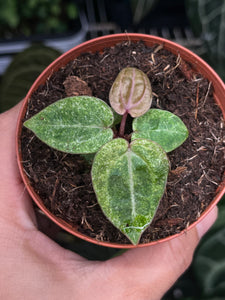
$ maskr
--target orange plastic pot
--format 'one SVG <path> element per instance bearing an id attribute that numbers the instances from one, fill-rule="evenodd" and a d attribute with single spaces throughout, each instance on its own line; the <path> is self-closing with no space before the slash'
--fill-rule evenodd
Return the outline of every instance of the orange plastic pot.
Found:
<path id="1" fill-rule="evenodd" d="M 20 137 L 23 124 L 21 123 L 26 112 L 28 102 L 33 92 L 51 76 L 55 72 L 60 68 L 66 65 L 70 61 L 77 57 L 84 52 L 92 52 L 101 51 L 106 47 L 111 47 L 118 43 L 125 41 L 132 41 L 136 42 L 143 39 L 147 46 L 152 46 L 156 44 L 163 44 L 163 47 L 176 55 L 180 55 L 182 59 L 190 63 L 196 71 L 200 73 L 211 82 L 214 88 L 214 94 L 215 100 L 222 110 L 225 119 L 225 86 L 223 82 L 220 78 L 210 66 L 198 56 L 187 49 L 173 42 L 158 37 L 142 34 L 116 34 L 114 35 L 110 35 L 90 40 L 79 45 L 62 55 L 44 70 L 34 83 L 27 94 L 20 112 L 17 127 L 17 159 L 20 172 L 25 185 L 31 197 L 43 212 L 53 221 L 66 231 L 76 236 L 89 242 L 108 247 L 119 248 L 131 248 L 148 246 L 167 241 L 184 233 L 184 230 L 178 234 L 145 244 L 140 244 L 136 246 L 132 245 L 111 243 L 107 242 L 101 242 L 86 236 L 76 231 L 78 230 L 63 220 L 57 217 L 47 210 L 39 196 L 35 192 L 30 184 L 29 179 L 23 169 L 21 152 Z M 214 198 L 209 206 L 202 214 L 197 221 L 190 225 L 185 231 L 189 230 L 204 218 L 215 205 L 219 202 L 225 191 L 225 179 L 221 183 Z"/>

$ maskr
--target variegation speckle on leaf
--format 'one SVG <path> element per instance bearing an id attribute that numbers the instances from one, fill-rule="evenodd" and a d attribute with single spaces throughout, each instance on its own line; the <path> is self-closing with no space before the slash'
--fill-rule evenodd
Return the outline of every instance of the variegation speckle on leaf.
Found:
<path id="1" fill-rule="evenodd" d="M 104 213 L 110 221 L 128 237 L 133 244 L 137 244 L 143 232 L 152 220 L 164 191 L 167 179 L 169 168 L 169 164 L 166 153 L 159 145 L 151 141 L 142 139 L 136 140 L 130 144 L 125 139 L 117 138 L 104 145 L 96 155 L 94 161 L 92 168 L 92 176 L 93 186 L 99 203 Z"/>
<path id="2" fill-rule="evenodd" d="M 77 154 L 80 153 L 95 153 L 103 145 L 113 138 L 113 133 L 110 127 L 114 120 L 113 113 L 110 107 L 103 101 L 97 98 L 86 96 L 79 96 L 75 97 L 69 97 L 58 101 L 50 105 L 24 123 L 24 126 L 28 128 L 34 132 L 38 138 L 51 147 L 64 152 Z"/>
<path id="3" fill-rule="evenodd" d="M 149 139 L 156 142 L 163 147 L 166 152 L 169 152 L 180 146 L 188 137 L 188 130 L 183 122 L 179 117 L 168 111 L 157 109 L 150 109 L 147 113 L 140 117 L 135 119 L 133 122 L 133 129 L 134 133 L 132 135 L 132 140 L 138 139 L 140 138 Z"/>

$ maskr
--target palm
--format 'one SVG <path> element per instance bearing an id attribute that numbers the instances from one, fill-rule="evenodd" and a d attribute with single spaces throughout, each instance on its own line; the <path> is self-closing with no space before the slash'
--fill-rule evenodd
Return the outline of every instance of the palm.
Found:
<path id="1" fill-rule="evenodd" d="M 22 298 L 24 291 L 27 290 L 37 295 L 46 292 L 42 289 L 38 286 L 42 281 L 46 287 L 50 284 L 51 287 L 53 279 L 63 270 L 64 264 L 63 260 L 67 260 L 72 258 L 71 254 L 53 242 L 47 237 L 37 230 L 35 217 L 31 202 L 20 177 L 17 167 L 15 153 L 15 120 L 19 109 L 15 107 L 12 111 L 1 116 L 0 125 L 1 130 L 0 135 L 1 143 L 0 166 L 1 164 L 0 183 L 0 225 L 1 231 L 0 244 L 1 270 L 5 270 L 0 275 L 0 284 L 5 282 L 5 278 L 11 278 L 12 286 L 5 290 L 5 287 L 0 287 L 1 292 L 5 291 L 3 299 L 13 299 L 14 292 L 17 295 L 18 299 Z M 75 254 L 72 259 L 80 259 Z M 11 298 L 10 293 L 13 293 Z"/>

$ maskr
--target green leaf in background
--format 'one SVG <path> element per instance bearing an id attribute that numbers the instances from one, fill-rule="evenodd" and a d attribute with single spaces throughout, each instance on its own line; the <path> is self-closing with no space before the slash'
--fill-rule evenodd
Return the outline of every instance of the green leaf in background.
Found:
<path id="1" fill-rule="evenodd" d="M 149 12 L 156 4 L 159 0 L 130 0 L 133 12 L 133 20 L 134 24 L 138 24 Z"/>
<path id="2" fill-rule="evenodd" d="M 60 55 L 60 52 L 54 49 L 45 46 L 41 44 L 34 44 L 15 56 L 5 72 L 2 77 L 0 88 L 0 112 L 7 110 L 15 105 L 25 97 L 29 89 L 34 81 L 47 66 Z"/>
<path id="3" fill-rule="evenodd" d="M 188 15 L 193 29 L 203 40 L 207 48 L 207 54 L 205 58 L 216 70 L 224 80 L 225 78 L 225 17 L 225 0 L 217 0 L 213 1 L 205 0 L 186 0 L 187 13 Z"/>
<path id="4" fill-rule="evenodd" d="M 18 26 L 20 19 L 20 18 L 17 11 L 17 4 L 15 0 L 9 0 L 7 1 L 0 1 L 0 25 L 1 27 L 5 26 L 8 27 L 15 28 Z"/>
<path id="5" fill-rule="evenodd" d="M 78 18 L 79 14 L 78 8 L 75 4 L 74 1 L 72 2 L 67 4 L 66 8 L 66 12 L 67 12 L 69 18 L 73 20 L 76 20 L 74 19 Z"/>
<path id="6" fill-rule="evenodd" d="M 142 116 L 133 120 L 133 129 L 134 133 L 132 135 L 132 140 L 138 139 L 140 138 L 149 139 L 158 143 L 166 152 L 170 152 L 179 146 L 187 139 L 188 135 L 188 131 L 186 127 L 180 118 L 172 113 L 168 111 L 157 109 L 150 109 L 147 113 Z"/>
<path id="7" fill-rule="evenodd" d="M 220 206 L 219 216 L 216 222 L 208 234 L 204 237 L 202 242 L 195 255 L 193 263 L 193 267 L 196 278 L 201 286 L 202 292 L 205 297 L 204 299 L 213 299 L 217 297 L 224 297 L 225 293 L 225 228 L 224 224 L 225 216 L 225 206 Z"/>
<path id="8" fill-rule="evenodd" d="M 58 101 L 50 105 L 24 123 L 24 125 L 35 133 L 38 138 L 51 147 L 63 152 L 78 154 L 79 153 L 95 153 L 103 145 L 113 138 L 113 132 L 110 127 L 113 122 L 113 114 L 109 106 L 101 100 L 97 98 L 86 96 L 78 96 L 76 97 L 69 97 Z"/>
<path id="9" fill-rule="evenodd" d="M 152 101 L 152 91 L 150 82 L 146 74 L 140 70 L 136 68 L 128 68 L 123 69 L 118 75 L 115 80 L 110 90 L 109 96 L 110 104 L 117 113 L 121 115 L 128 113 L 133 117 L 137 117 L 142 115 L 150 108 Z"/>
<path id="10" fill-rule="evenodd" d="M 142 233 L 151 222 L 157 209 L 160 200 L 164 192 L 169 168 L 169 163 L 166 154 L 161 147 L 152 141 L 141 139 L 133 141 L 130 145 L 125 139 L 117 138 L 109 142 L 102 147 L 96 155 L 94 161 L 92 168 L 92 176 L 93 186 L 99 203 L 104 213 L 109 220 L 130 239 L 133 244 L 138 244 Z"/>
<path id="11" fill-rule="evenodd" d="M 72 31 L 77 31 L 76 24 L 79 19 L 78 5 L 77 1 L 65 0 L 22 0 L 24 1 L 16 0 L 11 0 L 3 1 L 0 1 L 0 38 L 6 39 L 19 37 L 29 36 L 39 34 L 43 34 L 66 33 Z M 79 29 L 80 25 L 78 25 Z"/>

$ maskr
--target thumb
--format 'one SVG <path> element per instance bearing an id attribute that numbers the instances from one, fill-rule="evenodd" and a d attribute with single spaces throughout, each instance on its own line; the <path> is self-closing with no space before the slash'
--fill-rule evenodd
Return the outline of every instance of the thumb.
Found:
<path id="1" fill-rule="evenodd" d="M 16 153 L 16 122 L 22 103 L 21 101 L 19 104 L 4 113 L 0 114 L 0 169 L 1 167 L 0 176 L 0 218 L 4 219 L 4 221 L 11 222 L 23 223 L 26 228 L 34 228 L 35 217 L 33 212 L 32 203 L 25 189 L 24 185 L 20 176 L 19 171 L 17 164 Z"/>
<path id="2" fill-rule="evenodd" d="M 129 284 L 131 289 L 129 293 L 140 294 L 143 298 L 140 299 L 160 299 L 165 293 L 174 283 L 178 278 L 188 267 L 191 263 L 194 251 L 197 246 L 200 239 L 203 236 L 216 220 L 218 211 L 217 207 L 214 207 L 212 211 L 196 226 L 178 237 L 162 243 L 152 246 L 131 250 L 118 257 L 106 262 L 108 265 L 108 270 L 111 270 L 112 278 L 118 278 L 122 284 Z"/>

